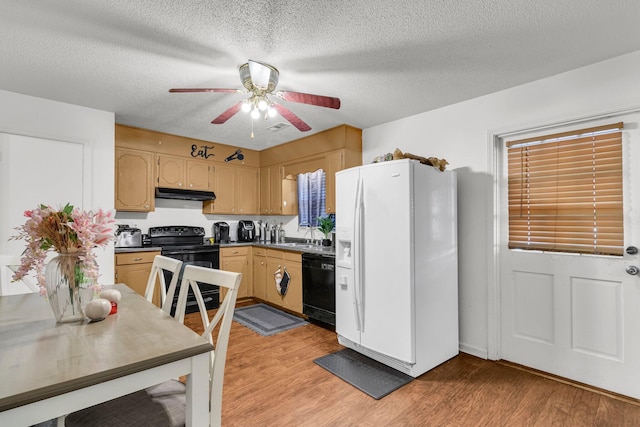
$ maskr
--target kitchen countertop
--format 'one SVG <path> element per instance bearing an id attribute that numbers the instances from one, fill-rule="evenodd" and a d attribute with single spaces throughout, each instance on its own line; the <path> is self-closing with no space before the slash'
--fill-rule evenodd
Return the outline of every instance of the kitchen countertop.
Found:
<path id="1" fill-rule="evenodd" d="M 331 246 L 328 247 L 303 243 L 293 246 L 287 243 L 270 243 L 248 242 L 232 242 L 230 243 L 219 244 L 221 248 L 230 247 L 247 246 L 251 246 L 284 250 L 301 253 L 311 253 L 331 255 L 335 255 L 335 248 Z M 140 248 L 131 247 L 127 248 L 115 248 L 115 254 L 123 253 L 142 252 L 161 251 L 161 247 L 153 246 L 148 246 Z"/>
<path id="2" fill-rule="evenodd" d="M 303 253 L 311 253 L 331 255 L 335 255 L 335 248 L 331 246 L 326 246 L 314 245 L 296 242 L 300 244 L 294 246 L 290 245 L 290 242 L 284 243 L 272 243 L 250 242 L 233 242 L 229 243 L 220 244 L 220 248 L 243 246 L 250 246 L 275 249 Z"/>
<path id="3" fill-rule="evenodd" d="M 142 252 L 144 252 L 161 251 L 161 247 L 150 246 L 147 246 L 143 247 L 139 247 L 115 248 L 115 252 L 116 254 L 121 253 Z"/>

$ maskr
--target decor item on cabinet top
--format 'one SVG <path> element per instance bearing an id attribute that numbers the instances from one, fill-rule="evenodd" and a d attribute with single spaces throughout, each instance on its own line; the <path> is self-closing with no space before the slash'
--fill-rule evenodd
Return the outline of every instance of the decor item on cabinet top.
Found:
<path id="1" fill-rule="evenodd" d="M 400 149 L 396 148 L 393 154 L 393 160 L 397 160 L 405 158 L 413 159 L 418 161 L 423 164 L 432 166 L 437 168 L 441 171 L 444 171 L 449 163 L 445 159 L 441 159 L 434 157 L 425 157 L 419 156 L 409 153 L 403 153 Z"/>
<path id="2" fill-rule="evenodd" d="M 331 240 L 329 239 L 329 235 L 335 228 L 335 215 L 331 214 L 324 217 L 317 217 L 318 223 L 318 229 L 323 233 L 325 238 L 323 239 L 322 244 L 324 246 L 331 246 Z"/>
<path id="3" fill-rule="evenodd" d="M 404 153 L 400 150 L 396 148 L 393 154 L 391 153 L 387 153 L 381 156 L 377 156 L 373 159 L 372 163 L 377 163 L 407 158 L 420 161 L 420 163 L 438 168 L 440 171 L 444 171 L 446 169 L 446 165 L 449 164 L 445 159 L 441 159 L 434 157 L 427 157 L 419 156 L 409 153 Z"/>
<path id="4" fill-rule="evenodd" d="M 318 217 L 325 216 L 326 212 L 325 204 L 326 200 L 326 177 L 325 173 L 321 168 L 313 172 L 298 174 L 297 178 L 298 190 L 298 216 L 299 226 L 304 227 L 318 227 Z"/>
<path id="5" fill-rule="evenodd" d="M 48 296 L 54 312 L 58 321 L 70 321 L 84 318 L 84 305 L 93 297 L 98 288 L 94 284 L 98 277 L 98 268 L 93 249 L 106 246 L 114 237 L 111 225 L 114 221 L 111 212 L 106 213 L 101 210 L 96 212 L 80 210 L 67 203 L 62 209 L 56 210 L 50 206 L 42 205 L 33 210 L 28 210 L 23 213 L 28 219 L 24 225 L 16 228 L 19 233 L 9 239 L 14 240 L 26 239 L 27 247 L 21 259 L 21 265 L 13 276 L 14 281 L 20 280 L 34 269 L 42 294 Z M 45 259 L 49 251 L 56 251 L 59 255 L 51 260 L 45 270 Z"/>

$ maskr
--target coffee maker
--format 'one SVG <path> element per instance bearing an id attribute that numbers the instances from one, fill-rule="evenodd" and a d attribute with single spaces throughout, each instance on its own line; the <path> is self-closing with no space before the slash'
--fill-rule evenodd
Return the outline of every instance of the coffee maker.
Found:
<path id="1" fill-rule="evenodd" d="M 225 222 L 216 222 L 213 226 L 213 235 L 215 243 L 229 243 L 229 225 Z"/>
<path id="2" fill-rule="evenodd" d="M 249 220 L 240 220 L 238 223 L 238 233 L 237 240 L 244 242 L 250 242 L 254 240 L 256 236 L 255 231 L 255 226 L 253 221 Z"/>

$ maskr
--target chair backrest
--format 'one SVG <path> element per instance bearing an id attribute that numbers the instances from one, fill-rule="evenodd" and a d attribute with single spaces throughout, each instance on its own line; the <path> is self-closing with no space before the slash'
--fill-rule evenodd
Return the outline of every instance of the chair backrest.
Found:
<path id="1" fill-rule="evenodd" d="M 160 287 L 160 306 L 165 312 L 170 313 L 173 299 L 175 292 L 180 272 L 183 262 L 179 260 L 160 255 L 156 255 L 153 262 L 151 271 L 148 280 L 145 292 L 145 297 L 148 301 L 152 302 L 155 291 L 156 282 Z M 172 278 L 168 290 L 167 290 L 164 272 L 165 270 L 172 273 Z"/>
<path id="2" fill-rule="evenodd" d="M 243 274 L 191 265 L 185 265 L 176 310 L 176 319 L 184 324 L 188 288 L 192 289 L 197 301 L 204 329 L 202 336 L 207 338 L 214 346 L 214 350 L 210 356 L 210 426 L 220 426 L 221 422 L 222 396 L 225 362 L 229 337 L 238 290 Z M 209 320 L 207 309 L 197 283 L 204 283 L 227 288 L 226 294 L 213 318 Z M 213 330 L 218 325 L 220 325 L 215 343 L 212 334 Z"/>

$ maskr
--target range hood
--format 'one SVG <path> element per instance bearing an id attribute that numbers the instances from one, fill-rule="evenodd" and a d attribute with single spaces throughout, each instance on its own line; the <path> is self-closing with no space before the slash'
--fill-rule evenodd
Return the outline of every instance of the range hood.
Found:
<path id="1" fill-rule="evenodd" d="M 216 197 L 214 192 L 210 191 L 189 190 L 172 188 L 156 187 L 155 190 L 155 197 L 158 198 L 168 199 L 189 200 L 195 200 L 199 201 L 214 200 Z"/>

